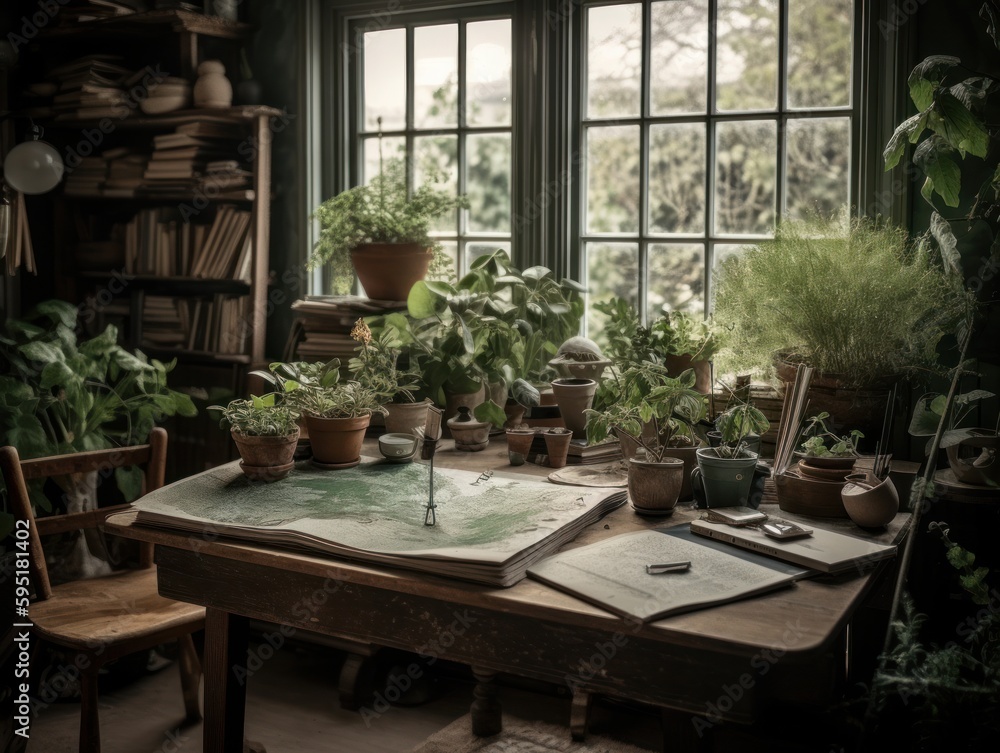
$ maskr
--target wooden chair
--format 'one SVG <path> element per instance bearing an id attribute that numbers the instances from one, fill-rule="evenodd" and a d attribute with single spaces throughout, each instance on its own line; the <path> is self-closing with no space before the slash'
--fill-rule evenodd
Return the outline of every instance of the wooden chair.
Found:
<path id="1" fill-rule="evenodd" d="M 97 528 L 108 513 L 128 507 L 124 505 L 34 519 L 25 481 L 63 475 L 145 464 L 143 493 L 162 487 L 165 467 L 167 434 L 163 428 L 154 428 L 148 444 L 20 461 L 16 447 L 0 447 L 0 467 L 15 516 L 29 521 L 29 571 L 36 596 L 28 618 L 37 637 L 74 652 L 81 683 L 81 715 L 79 749 L 82 753 L 99 753 L 98 672 L 102 665 L 119 657 L 177 639 L 182 689 L 187 720 L 200 720 L 198 697 L 201 669 L 191 634 L 204 626 L 205 611 L 202 607 L 169 600 L 158 595 L 155 569 L 152 565 L 152 544 L 143 544 L 140 553 L 141 569 L 114 572 L 110 575 L 51 586 L 40 537 L 78 529 Z"/>

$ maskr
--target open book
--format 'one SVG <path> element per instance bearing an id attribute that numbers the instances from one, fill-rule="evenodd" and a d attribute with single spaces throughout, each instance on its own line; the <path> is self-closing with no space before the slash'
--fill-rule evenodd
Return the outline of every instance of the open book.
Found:
<path id="1" fill-rule="evenodd" d="M 429 466 L 417 463 L 398 465 L 366 457 L 358 467 L 333 471 L 316 470 L 308 462 L 299 464 L 285 479 L 267 485 L 248 480 L 234 462 L 155 490 L 135 503 L 137 524 L 290 547 L 371 563 L 405 568 L 497 586 L 510 586 L 523 578 L 528 567 L 578 535 L 581 530 L 624 502 L 625 490 L 570 488 L 523 476 L 497 473 L 487 480 L 469 471 L 440 468 L 434 470 L 437 525 L 424 525 L 429 485 Z"/>
<path id="2" fill-rule="evenodd" d="M 687 526 L 680 526 L 675 530 L 650 530 L 619 535 L 596 543 L 556 554 L 529 568 L 529 576 L 617 614 L 642 622 L 746 598 L 792 584 L 796 580 L 811 574 L 809 570 L 771 562 L 762 557 L 735 551 L 691 536 Z M 686 571 L 652 575 L 647 573 L 645 565 L 689 560 L 690 568 Z"/>

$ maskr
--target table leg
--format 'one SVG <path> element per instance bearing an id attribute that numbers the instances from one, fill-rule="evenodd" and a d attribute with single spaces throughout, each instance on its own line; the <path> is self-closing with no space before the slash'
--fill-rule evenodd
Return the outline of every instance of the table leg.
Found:
<path id="1" fill-rule="evenodd" d="M 576 688 L 573 693 L 571 707 L 571 711 L 570 728 L 572 740 L 579 742 L 583 742 L 587 732 L 588 717 L 593 698 L 592 694 Z"/>
<path id="2" fill-rule="evenodd" d="M 348 653 L 340 672 L 338 685 L 339 701 L 341 709 L 355 711 L 360 708 L 361 693 L 359 685 L 362 673 L 367 669 L 371 658 L 355 653 Z"/>
<path id="3" fill-rule="evenodd" d="M 712 750 L 713 746 L 711 728 L 696 731 L 691 714 L 664 708 L 661 711 L 662 749 L 663 753 L 702 753 Z"/>
<path id="4" fill-rule="evenodd" d="M 245 617 L 210 608 L 206 611 L 204 661 L 204 753 L 243 753 L 246 689 L 244 682 L 237 678 L 233 670 L 240 666 L 246 672 L 249 626 L 249 620 Z"/>
<path id="5" fill-rule="evenodd" d="M 472 730 L 474 735 L 478 737 L 486 737 L 498 734 L 502 731 L 502 713 L 501 706 L 497 697 L 497 687 L 494 681 L 496 673 L 490 670 L 473 667 L 472 672 L 477 684 L 474 689 L 474 700 L 471 707 Z"/>

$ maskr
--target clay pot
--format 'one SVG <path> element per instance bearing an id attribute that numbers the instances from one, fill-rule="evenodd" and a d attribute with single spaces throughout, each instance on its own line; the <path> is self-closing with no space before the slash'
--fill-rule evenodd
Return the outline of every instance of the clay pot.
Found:
<path id="1" fill-rule="evenodd" d="M 268 482 L 278 480 L 285 477 L 294 465 L 293 458 L 300 433 L 297 428 L 294 433 L 284 436 L 250 436 L 231 429 L 231 435 L 239 450 L 242 461 L 240 465 L 245 475 L 252 479 Z"/>
<path id="2" fill-rule="evenodd" d="M 508 450 L 508 459 L 510 464 L 515 466 L 524 464 L 535 437 L 535 431 L 529 428 L 521 429 L 514 428 L 506 430 L 506 435 Z"/>
<path id="3" fill-rule="evenodd" d="M 584 412 L 592 406 L 598 383 L 592 379 L 572 377 L 555 379 L 551 384 L 554 395 L 566 428 L 573 432 L 574 438 L 586 438 L 586 416 Z"/>
<path id="4" fill-rule="evenodd" d="M 786 512 L 819 517 L 844 518 L 848 516 L 840 495 L 845 482 L 824 481 L 802 477 L 792 471 L 774 478 L 779 508 Z"/>
<path id="5" fill-rule="evenodd" d="M 504 410 L 507 420 L 504 425 L 504 429 L 511 429 L 515 428 L 521 424 L 526 412 L 526 407 L 522 405 L 513 399 L 508 399 L 504 406 Z"/>
<path id="6" fill-rule="evenodd" d="M 949 464 L 957 480 L 962 483 L 978 486 L 1000 486 L 1000 458 L 996 457 L 1000 449 L 1000 438 L 995 431 L 988 429 L 974 429 L 977 435 L 963 440 L 959 444 L 946 448 Z"/>
<path id="7" fill-rule="evenodd" d="M 473 417 L 470 408 L 462 405 L 458 410 L 458 414 L 447 421 L 448 428 L 455 441 L 455 449 L 461 451 L 483 451 L 489 444 L 489 434 L 492 424 L 478 421 Z"/>
<path id="8" fill-rule="evenodd" d="M 693 360 L 692 355 L 684 355 L 668 355 L 664 357 L 664 365 L 670 377 L 677 377 L 689 368 L 694 370 L 696 379 L 694 388 L 697 392 L 707 395 L 712 393 L 712 381 L 711 362 L 704 360 Z"/>
<path id="9" fill-rule="evenodd" d="M 369 425 L 371 416 L 367 415 L 348 418 L 325 418 L 307 415 L 306 419 L 313 455 L 313 464 L 333 469 L 351 467 L 359 464 L 361 449 L 366 430 Z"/>
<path id="10" fill-rule="evenodd" d="M 676 505 L 684 481 L 684 462 L 677 458 L 666 458 L 662 463 L 631 458 L 628 462 L 628 492 L 632 505 L 638 513 L 662 515 L 671 513 Z"/>
<path id="11" fill-rule="evenodd" d="M 369 298 L 388 301 L 405 301 L 414 283 L 425 278 L 434 253 L 420 244 L 412 243 L 372 243 L 360 245 L 351 251 L 351 262 L 364 289 Z"/>
<path id="12" fill-rule="evenodd" d="M 841 500 L 848 515 L 853 522 L 862 528 L 880 528 L 892 521 L 899 509 L 899 500 L 897 491 L 891 479 L 880 480 L 867 473 L 851 474 L 841 491 Z"/>
<path id="13" fill-rule="evenodd" d="M 225 68 L 221 61 L 215 60 L 205 60 L 197 67 L 198 78 L 194 86 L 193 94 L 195 107 L 218 109 L 227 108 L 232 105 L 233 95 L 233 89 L 231 83 L 225 75 Z"/>
<path id="14" fill-rule="evenodd" d="M 691 479 L 691 473 L 697 466 L 697 454 L 698 446 L 692 446 L 690 447 L 668 447 L 663 449 L 661 458 L 665 458 L 669 457 L 681 459 L 684 463 L 684 477 L 680 494 L 680 501 L 690 500 L 693 496 L 693 489 Z"/>
<path id="15" fill-rule="evenodd" d="M 485 387 L 482 384 L 475 392 L 465 393 L 455 393 L 445 390 L 445 395 L 446 401 L 444 411 L 442 418 L 446 425 L 451 418 L 457 417 L 460 407 L 466 407 L 472 410 L 484 401 L 485 397 Z"/>
<path id="16" fill-rule="evenodd" d="M 567 463 L 568 451 L 573 435 L 569 429 L 561 428 L 550 428 L 543 433 L 546 446 L 546 451 L 548 459 L 548 466 L 555 468 L 563 468 Z"/>
<path id="17" fill-rule="evenodd" d="M 415 429 L 425 427 L 429 402 L 425 401 L 415 403 L 394 403 L 383 406 L 387 412 L 384 417 L 386 431 L 390 433 L 408 433 L 413 434 Z"/>

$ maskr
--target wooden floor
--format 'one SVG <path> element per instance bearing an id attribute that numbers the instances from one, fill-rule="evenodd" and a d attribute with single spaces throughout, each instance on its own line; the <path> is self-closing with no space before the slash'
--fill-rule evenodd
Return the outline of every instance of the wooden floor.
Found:
<path id="1" fill-rule="evenodd" d="M 376 718 L 338 708 L 336 681 L 343 654 L 327 648 L 300 644 L 278 650 L 248 681 L 247 736 L 264 744 L 270 753 L 407 753 L 435 732 L 467 713 L 472 697 L 470 683 L 452 672 L 438 677 L 430 700 L 414 707 L 393 706 Z M 173 663 L 162 670 L 139 678 L 125 687 L 102 694 L 100 707 L 103 753 L 201 753 L 201 725 L 181 726 L 183 713 L 177 665 Z M 29 753 L 68 753 L 77 750 L 79 707 L 78 703 L 56 703 L 43 710 L 33 722 Z M 659 726 L 655 717 L 620 708 L 597 707 L 593 715 L 592 730 L 653 750 L 658 746 Z M 507 686 L 499 691 L 505 711 L 525 719 L 568 725 L 569 699 Z"/>

